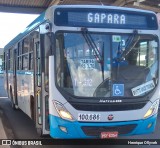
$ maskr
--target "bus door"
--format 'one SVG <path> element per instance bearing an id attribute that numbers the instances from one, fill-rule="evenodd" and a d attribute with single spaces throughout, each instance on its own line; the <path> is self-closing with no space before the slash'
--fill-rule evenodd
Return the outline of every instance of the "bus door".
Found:
<path id="1" fill-rule="evenodd" d="M 41 88 L 42 84 L 41 79 L 42 81 L 41 66 L 41 56 L 40 43 L 40 39 L 38 38 L 34 38 L 34 57 L 35 55 L 34 60 L 35 58 L 34 64 L 35 62 L 34 71 L 34 83 L 35 81 L 34 86 L 34 99 L 35 105 L 34 105 L 36 114 L 35 118 L 37 131 L 41 136 L 42 132 L 42 114 L 43 116 L 42 111 L 42 97 Z"/>
<path id="2" fill-rule="evenodd" d="M 8 51 L 7 56 L 7 60 L 6 58 L 7 62 L 7 76 L 6 74 L 7 78 L 7 88 L 9 96 L 10 98 L 11 96 L 11 89 L 15 89 L 12 87 L 13 81 L 13 48 L 10 48 Z"/>
<path id="3" fill-rule="evenodd" d="M 49 134 L 49 57 L 51 50 L 51 35 L 50 31 L 51 25 L 50 23 L 45 23 L 40 26 L 40 33 L 41 45 L 41 49 L 44 49 L 41 52 L 41 56 L 43 60 L 42 61 L 41 66 L 42 64 L 42 84 L 43 84 L 41 88 L 42 90 L 42 97 L 43 119 L 43 135 Z"/>
<path id="4" fill-rule="evenodd" d="M 8 81 L 8 68 L 9 60 L 8 62 L 9 56 L 9 50 L 7 51 L 6 51 L 5 55 L 6 53 L 5 58 L 5 64 L 6 62 L 5 67 L 6 65 L 5 70 L 6 70 L 5 73 L 5 77 L 4 75 L 5 79 L 5 88 L 8 93 L 6 94 L 9 94 L 8 90 L 9 92 Z M 9 96 L 8 95 L 8 97 L 9 97 Z"/>
<path id="5" fill-rule="evenodd" d="M 17 95 L 17 74 L 16 76 L 17 70 L 17 49 L 18 48 L 14 49 L 13 54 L 13 90 L 14 88 L 13 93 L 14 96 L 13 97 L 15 100 L 15 107 L 18 106 Z"/>

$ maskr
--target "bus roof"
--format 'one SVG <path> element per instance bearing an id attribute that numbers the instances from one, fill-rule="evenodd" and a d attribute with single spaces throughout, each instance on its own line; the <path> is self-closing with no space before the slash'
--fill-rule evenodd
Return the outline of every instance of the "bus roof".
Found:
<path id="1" fill-rule="evenodd" d="M 133 8 L 119 7 L 115 6 L 111 6 L 97 5 L 58 5 L 56 6 L 52 6 L 45 11 L 30 24 L 25 28 L 23 32 L 20 33 L 7 44 L 4 48 L 4 50 L 6 50 L 10 48 L 20 41 L 28 34 L 39 25 L 45 21 L 46 19 L 45 20 L 45 15 L 47 15 L 47 12 L 51 12 L 47 10 L 49 10 L 57 8 L 92 8 L 105 9 L 103 8 L 108 9 L 116 9 L 118 8 L 119 10 L 132 11 L 141 12 L 152 13 L 156 14 L 154 12 L 146 10 L 142 10 Z"/>

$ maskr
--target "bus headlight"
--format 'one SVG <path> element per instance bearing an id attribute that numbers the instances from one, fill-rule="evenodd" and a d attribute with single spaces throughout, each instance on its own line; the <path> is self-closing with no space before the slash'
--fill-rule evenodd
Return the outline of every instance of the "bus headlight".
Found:
<path id="1" fill-rule="evenodd" d="M 146 113 L 144 116 L 144 118 L 147 118 L 157 113 L 158 111 L 159 104 L 159 100 L 160 99 L 156 100 L 150 108 Z"/>
<path id="2" fill-rule="evenodd" d="M 60 117 L 64 119 L 73 121 L 75 119 L 73 117 L 69 112 L 60 102 L 54 101 L 54 104 L 57 111 Z"/>

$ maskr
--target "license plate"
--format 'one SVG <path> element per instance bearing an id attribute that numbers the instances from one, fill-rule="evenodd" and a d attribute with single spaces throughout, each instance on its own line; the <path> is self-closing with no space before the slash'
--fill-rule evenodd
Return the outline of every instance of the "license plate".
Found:
<path id="1" fill-rule="evenodd" d="M 101 135 L 101 139 L 106 139 L 113 138 L 117 138 L 118 136 L 118 132 L 116 131 L 114 132 L 102 132 Z"/>
<path id="2" fill-rule="evenodd" d="M 78 121 L 100 121 L 100 114 L 85 114 L 79 113 L 78 116 Z"/>

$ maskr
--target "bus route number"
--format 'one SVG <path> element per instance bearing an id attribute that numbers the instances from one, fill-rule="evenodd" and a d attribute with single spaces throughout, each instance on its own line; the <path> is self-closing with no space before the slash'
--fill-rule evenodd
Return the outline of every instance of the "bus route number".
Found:
<path id="1" fill-rule="evenodd" d="M 78 116 L 78 121 L 100 121 L 100 114 L 85 114 L 79 113 Z"/>
<path id="2" fill-rule="evenodd" d="M 93 59 L 81 59 L 80 62 L 80 67 L 85 70 L 91 70 L 95 68 L 95 60 Z"/>

